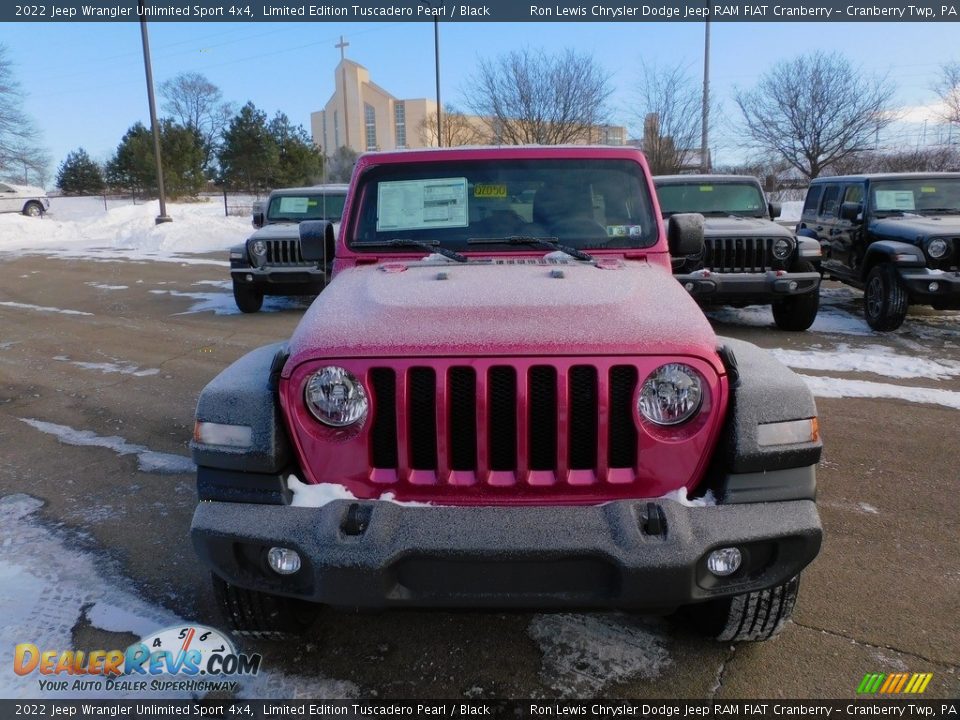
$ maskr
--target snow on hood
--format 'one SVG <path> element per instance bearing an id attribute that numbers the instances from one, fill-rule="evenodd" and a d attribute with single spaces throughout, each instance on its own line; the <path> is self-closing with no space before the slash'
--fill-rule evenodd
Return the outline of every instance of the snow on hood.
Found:
<path id="1" fill-rule="evenodd" d="M 947 234 L 953 235 L 960 234 L 960 216 L 952 215 L 922 215 L 907 214 L 902 216 L 896 216 L 875 220 L 870 223 L 870 230 L 874 233 L 894 238 L 902 238 L 909 242 L 913 242 L 919 233 L 932 237 Z"/>
<path id="2" fill-rule="evenodd" d="M 266 224 L 253 233 L 252 237 L 259 239 L 299 239 L 299 224 L 294 222 L 285 222 L 283 223 L 270 223 Z M 333 223 L 335 236 L 339 230 L 340 222 Z"/>
<path id="3" fill-rule="evenodd" d="M 736 234 L 743 235 L 783 236 L 788 237 L 792 236 L 790 230 L 766 218 L 760 218 L 733 216 L 718 217 L 706 215 L 704 223 L 704 232 L 707 237 Z"/>
<path id="4" fill-rule="evenodd" d="M 286 364 L 285 376 L 300 362 L 316 357 L 397 356 L 588 355 L 684 354 L 714 359 L 716 339 L 711 326 L 693 300 L 667 270 L 641 262 L 622 263 L 612 270 L 586 263 L 554 264 L 428 264 L 396 262 L 378 266 L 351 268 L 339 273 L 306 313 L 291 340 L 291 361 Z"/>

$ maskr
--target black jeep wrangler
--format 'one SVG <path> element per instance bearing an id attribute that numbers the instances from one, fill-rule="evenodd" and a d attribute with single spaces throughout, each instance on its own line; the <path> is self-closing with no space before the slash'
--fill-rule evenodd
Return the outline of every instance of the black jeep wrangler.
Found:
<path id="1" fill-rule="evenodd" d="M 905 173 L 817 178 L 810 185 L 797 229 L 797 235 L 817 239 L 822 247 L 824 275 L 864 290 L 864 309 L 867 322 L 875 330 L 894 330 L 902 324 L 910 304 L 930 305 L 937 309 L 960 309 L 960 173 Z"/>
<path id="2" fill-rule="evenodd" d="M 299 223 L 304 220 L 328 220 L 338 229 L 348 189 L 348 185 L 320 185 L 310 187 L 278 189 L 273 191 L 265 202 L 254 205 L 253 224 L 258 230 L 248 238 L 245 244 L 230 249 L 230 264 L 234 295 L 237 306 L 243 313 L 255 313 L 262 307 L 264 295 L 316 295 L 325 287 L 330 272 L 329 263 L 306 260 L 300 250 Z M 333 247 L 329 247 L 328 262 L 333 260 Z"/>
<path id="3" fill-rule="evenodd" d="M 820 245 L 808 239 L 797 239 L 791 231 L 772 220 L 780 215 L 780 205 L 767 202 L 757 179 L 747 176 L 717 175 L 678 175 L 653 177 L 664 219 L 679 213 L 699 213 L 705 217 L 703 251 L 697 254 L 673 258 L 673 271 L 676 278 L 701 305 L 725 304 L 740 307 L 757 304 L 770 304 L 777 327 L 791 331 L 804 331 L 812 325 L 818 312 L 820 276 L 815 264 L 820 258 Z"/>

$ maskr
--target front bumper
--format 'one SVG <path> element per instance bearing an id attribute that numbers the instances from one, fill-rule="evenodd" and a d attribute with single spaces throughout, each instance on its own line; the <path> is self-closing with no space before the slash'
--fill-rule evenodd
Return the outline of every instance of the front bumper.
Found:
<path id="1" fill-rule="evenodd" d="M 235 285 L 253 287 L 267 294 L 317 294 L 323 289 L 326 283 L 326 276 L 324 271 L 314 266 L 281 267 L 269 266 L 258 268 L 248 266 L 243 268 L 231 267 L 231 276 Z"/>
<path id="2" fill-rule="evenodd" d="M 900 277 L 909 291 L 911 300 L 918 303 L 941 305 L 945 307 L 960 307 L 960 271 L 939 271 L 926 268 L 906 268 L 899 271 Z M 935 289 L 931 289 L 932 283 L 936 283 Z"/>
<path id="3" fill-rule="evenodd" d="M 821 278 L 817 272 L 804 272 L 794 273 L 782 271 L 770 270 L 765 272 L 749 273 L 723 273 L 711 271 L 698 271 L 674 276 L 696 300 L 707 303 L 718 302 L 742 301 L 756 303 L 764 303 L 791 296 L 815 292 L 819 287 Z"/>
<path id="4" fill-rule="evenodd" d="M 271 593 L 299 597 L 339 607 L 614 607 L 660 612 L 700 601 L 772 587 L 798 574 L 818 554 L 822 530 L 813 500 L 689 507 L 668 499 L 616 501 L 596 506 L 486 507 L 439 506 L 411 507 L 384 501 L 338 500 L 319 508 L 201 501 L 194 515 L 191 534 L 196 551 L 207 565 L 231 584 Z M 734 545 L 745 555 L 742 568 L 728 578 L 715 578 L 706 569 L 706 555 L 713 549 Z M 291 576 L 278 576 L 266 566 L 266 552 L 273 546 L 294 548 L 302 558 L 303 568 Z"/>

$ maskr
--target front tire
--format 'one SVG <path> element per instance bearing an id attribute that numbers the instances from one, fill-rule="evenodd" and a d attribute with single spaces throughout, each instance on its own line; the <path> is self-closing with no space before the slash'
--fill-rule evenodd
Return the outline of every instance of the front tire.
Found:
<path id="1" fill-rule="evenodd" d="M 212 575 L 213 589 L 217 604 L 234 632 L 242 635 L 266 638 L 281 638 L 299 636 L 305 633 L 315 621 L 318 613 L 318 606 L 309 602 L 281 596 L 272 595 L 232 585 L 217 576 Z"/>
<path id="2" fill-rule="evenodd" d="M 893 331 L 901 326 L 908 311 L 909 299 L 907 292 L 900 279 L 895 267 L 889 263 L 882 263 L 873 267 L 869 272 L 864 292 L 864 310 L 867 323 L 875 331 Z"/>
<path id="3" fill-rule="evenodd" d="M 791 296 L 772 303 L 772 311 L 776 325 L 782 330 L 789 331 L 805 331 L 814 323 L 819 309 L 820 290 L 818 286 L 814 291 L 804 294 Z M 793 272 L 818 272 L 811 262 L 799 261 L 794 268 Z"/>
<path id="4" fill-rule="evenodd" d="M 43 208 L 41 204 L 35 201 L 31 201 L 26 203 L 22 211 L 25 216 L 34 217 L 41 217 L 43 213 Z"/>
<path id="5" fill-rule="evenodd" d="M 263 302 L 263 293 L 252 288 L 241 286 L 234 282 L 233 287 L 234 298 L 238 308 L 244 313 L 256 313 L 261 309 Z"/>
<path id="6" fill-rule="evenodd" d="M 780 585 L 769 589 L 726 598 L 722 598 L 686 608 L 686 612 L 699 631 L 721 642 L 763 641 L 776 636 L 790 618 L 798 596 L 799 575 Z"/>

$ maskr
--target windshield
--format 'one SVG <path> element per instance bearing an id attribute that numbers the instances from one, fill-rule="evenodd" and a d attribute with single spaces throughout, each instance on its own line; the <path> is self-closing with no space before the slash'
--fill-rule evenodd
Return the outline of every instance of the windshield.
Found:
<path id="1" fill-rule="evenodd" d="M 511 237 L 555 238 L 575 248 L 629 248 L 650 246 L 657 241 L 657 226 L 640 167 L 629 160 L 599 160 L 543 159 L 507 160 L 500 159 L 381 165 L 362 175 L 359 188 L 360 204 L 357 224 L 350 242 L 352 246 L 386 244 L 396 240 L 426 242 L 454 250 L 479 252 L 497 248 L 497 243 L 478 245 L 477 239 L 504 239 L 504 249 Z M 402 252 L 403 246 L 394 244 L 393 248 Z"/>
<path id="2" fill-rule="evenodd" d="M 345 194 L 304 193 L 293 195 L 277 195 L 270 199 L 267 217 L 269 221 L 280 222 L 287 221 L 298 222 L 304 220 L 328 220 L 334 222 L 340 222 L 346 198 Z"/>
<path id="3" fill-rule="evenodd" d="M 871 185 L 870 202 L 873 211 L 878 213 L 889 212 L 893 213 L 906 212 L 919 214 L 940 212 L 955 213 L 960 212 L 960 178 L 910 178 L 875 182 Z"/>
<path id="4" fill-rule="evenodd" d="M 662 212 L 665 216 L 676 213 L 729 214 L 767 217 L 767 207 L 762 192 L 754 183 L 718 183 L 698 182 L 692 183 L 658 185 L 657 192 Z"/>

